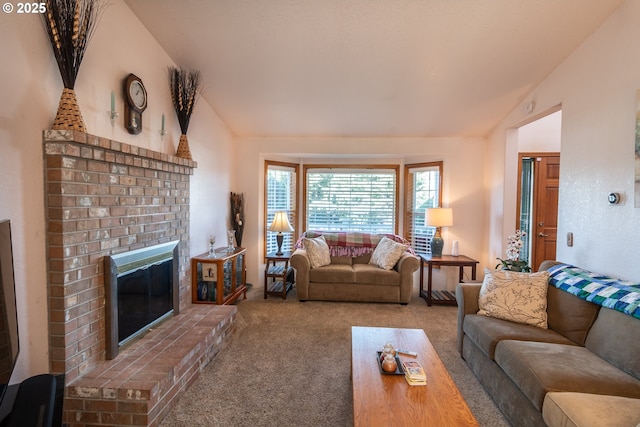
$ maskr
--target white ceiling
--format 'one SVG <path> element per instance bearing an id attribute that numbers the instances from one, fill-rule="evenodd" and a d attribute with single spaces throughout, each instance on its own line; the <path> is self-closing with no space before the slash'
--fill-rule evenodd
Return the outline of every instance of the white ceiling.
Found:
<path id="1" fill-rule="evenodd" d="M 179 66 L 201 70 L 205 90 L 203 96 L 236 136 L 350 136 L 373 137 L 406 136 L 484 136 L 515 107 L 604 21 L 625 0 L 179 0 L 124 0 Z"/>

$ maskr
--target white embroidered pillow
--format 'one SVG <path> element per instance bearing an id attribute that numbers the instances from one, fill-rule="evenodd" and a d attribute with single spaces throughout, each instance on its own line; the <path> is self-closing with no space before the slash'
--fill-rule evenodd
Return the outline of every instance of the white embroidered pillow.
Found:
<path id="1" fill-rule="evenodd" d="M 492 271 L 487 269 L 480 292 L 478 314 L 487 316 L 535 326 L 547 329 L 547 290 L 549 273 L 546 271 L 534 273 L 525 273 L 501 270 Z"/>
<path id="2" fill-rule="evenodd" d="M 311 269 L 317 268 L 328 265 L 331 263 L 329 248 L 323 235 L 315 238 L 303 238 L 303 245 L 309 259 Z"/>
<path id="3" fill-rule="evenodd" d="M 385 270 L 391 270 L 408 248 L 408 246 L 394 241 L 384 236 L 373 251 L 369 264 L 375 265 Z"/>

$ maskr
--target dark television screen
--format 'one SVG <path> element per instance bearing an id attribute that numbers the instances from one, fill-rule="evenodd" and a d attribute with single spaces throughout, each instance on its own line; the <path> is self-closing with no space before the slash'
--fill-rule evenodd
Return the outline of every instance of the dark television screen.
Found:
<path id="1" fill-rule="evenodd" d="M 19 350 L 17 315 L 14 278 L 12 249 L 10 223 L 10 220 L 0 220 L 0 399 L 4 398 L 4 393 L 10 381 Z"/>

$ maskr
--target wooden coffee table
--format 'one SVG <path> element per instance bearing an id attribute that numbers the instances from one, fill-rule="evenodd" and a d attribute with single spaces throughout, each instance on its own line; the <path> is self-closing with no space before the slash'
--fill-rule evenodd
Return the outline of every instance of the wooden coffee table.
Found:
<path id="1" fill-rule="evenodd" d="M 377 328 L 353 326 L 352 331 L 352 369 L 354 426 L 431 426 L 446 427 L 478 426 L 479 425 L 422 329 Z M 376 354 L 387 341 L 391 343 L 397 348 L 418 352 L 417 358 L 399 355 L 400 359 L 417 360 L 424 368 L 427 378 L 427 386 L 410 386 L 402 375 L 389 375 L 381 374 L 376 359 Z"/>

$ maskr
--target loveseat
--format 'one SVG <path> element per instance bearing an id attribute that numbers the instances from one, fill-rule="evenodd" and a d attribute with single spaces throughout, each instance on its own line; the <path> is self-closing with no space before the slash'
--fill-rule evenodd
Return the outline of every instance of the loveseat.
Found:
<path id="1" fill-rule="evenodd" d="M 334 232 L 306 231 L 296 243 L 296 249 L 289 260 L 295 271 L 297 295 L 300 301 L 312 300 L 397 303 L 406 304 L 411 300 L 413 288 L 413 274 L 419 267 L 419 260 L 413 253 L 409 244 L 399 236 L 387 234 L 375 234 L 351 232 Z"/>
<path id="2" fill-rule="evenodd" d="M 540 271 L 548 272 L 546 296 L 546 328 L 481 314 L 481 289 L 486 299 L 487 286 L 480 283 L 460 283 L 456 289 L 458 308 L 457 343 L 459 352 L 500 409 L 513 426 L 625 426 L 634 427 L 640 424 L 640 286 L 599 275 L 568 265 L 546 260 L 540 267 Z"/>

